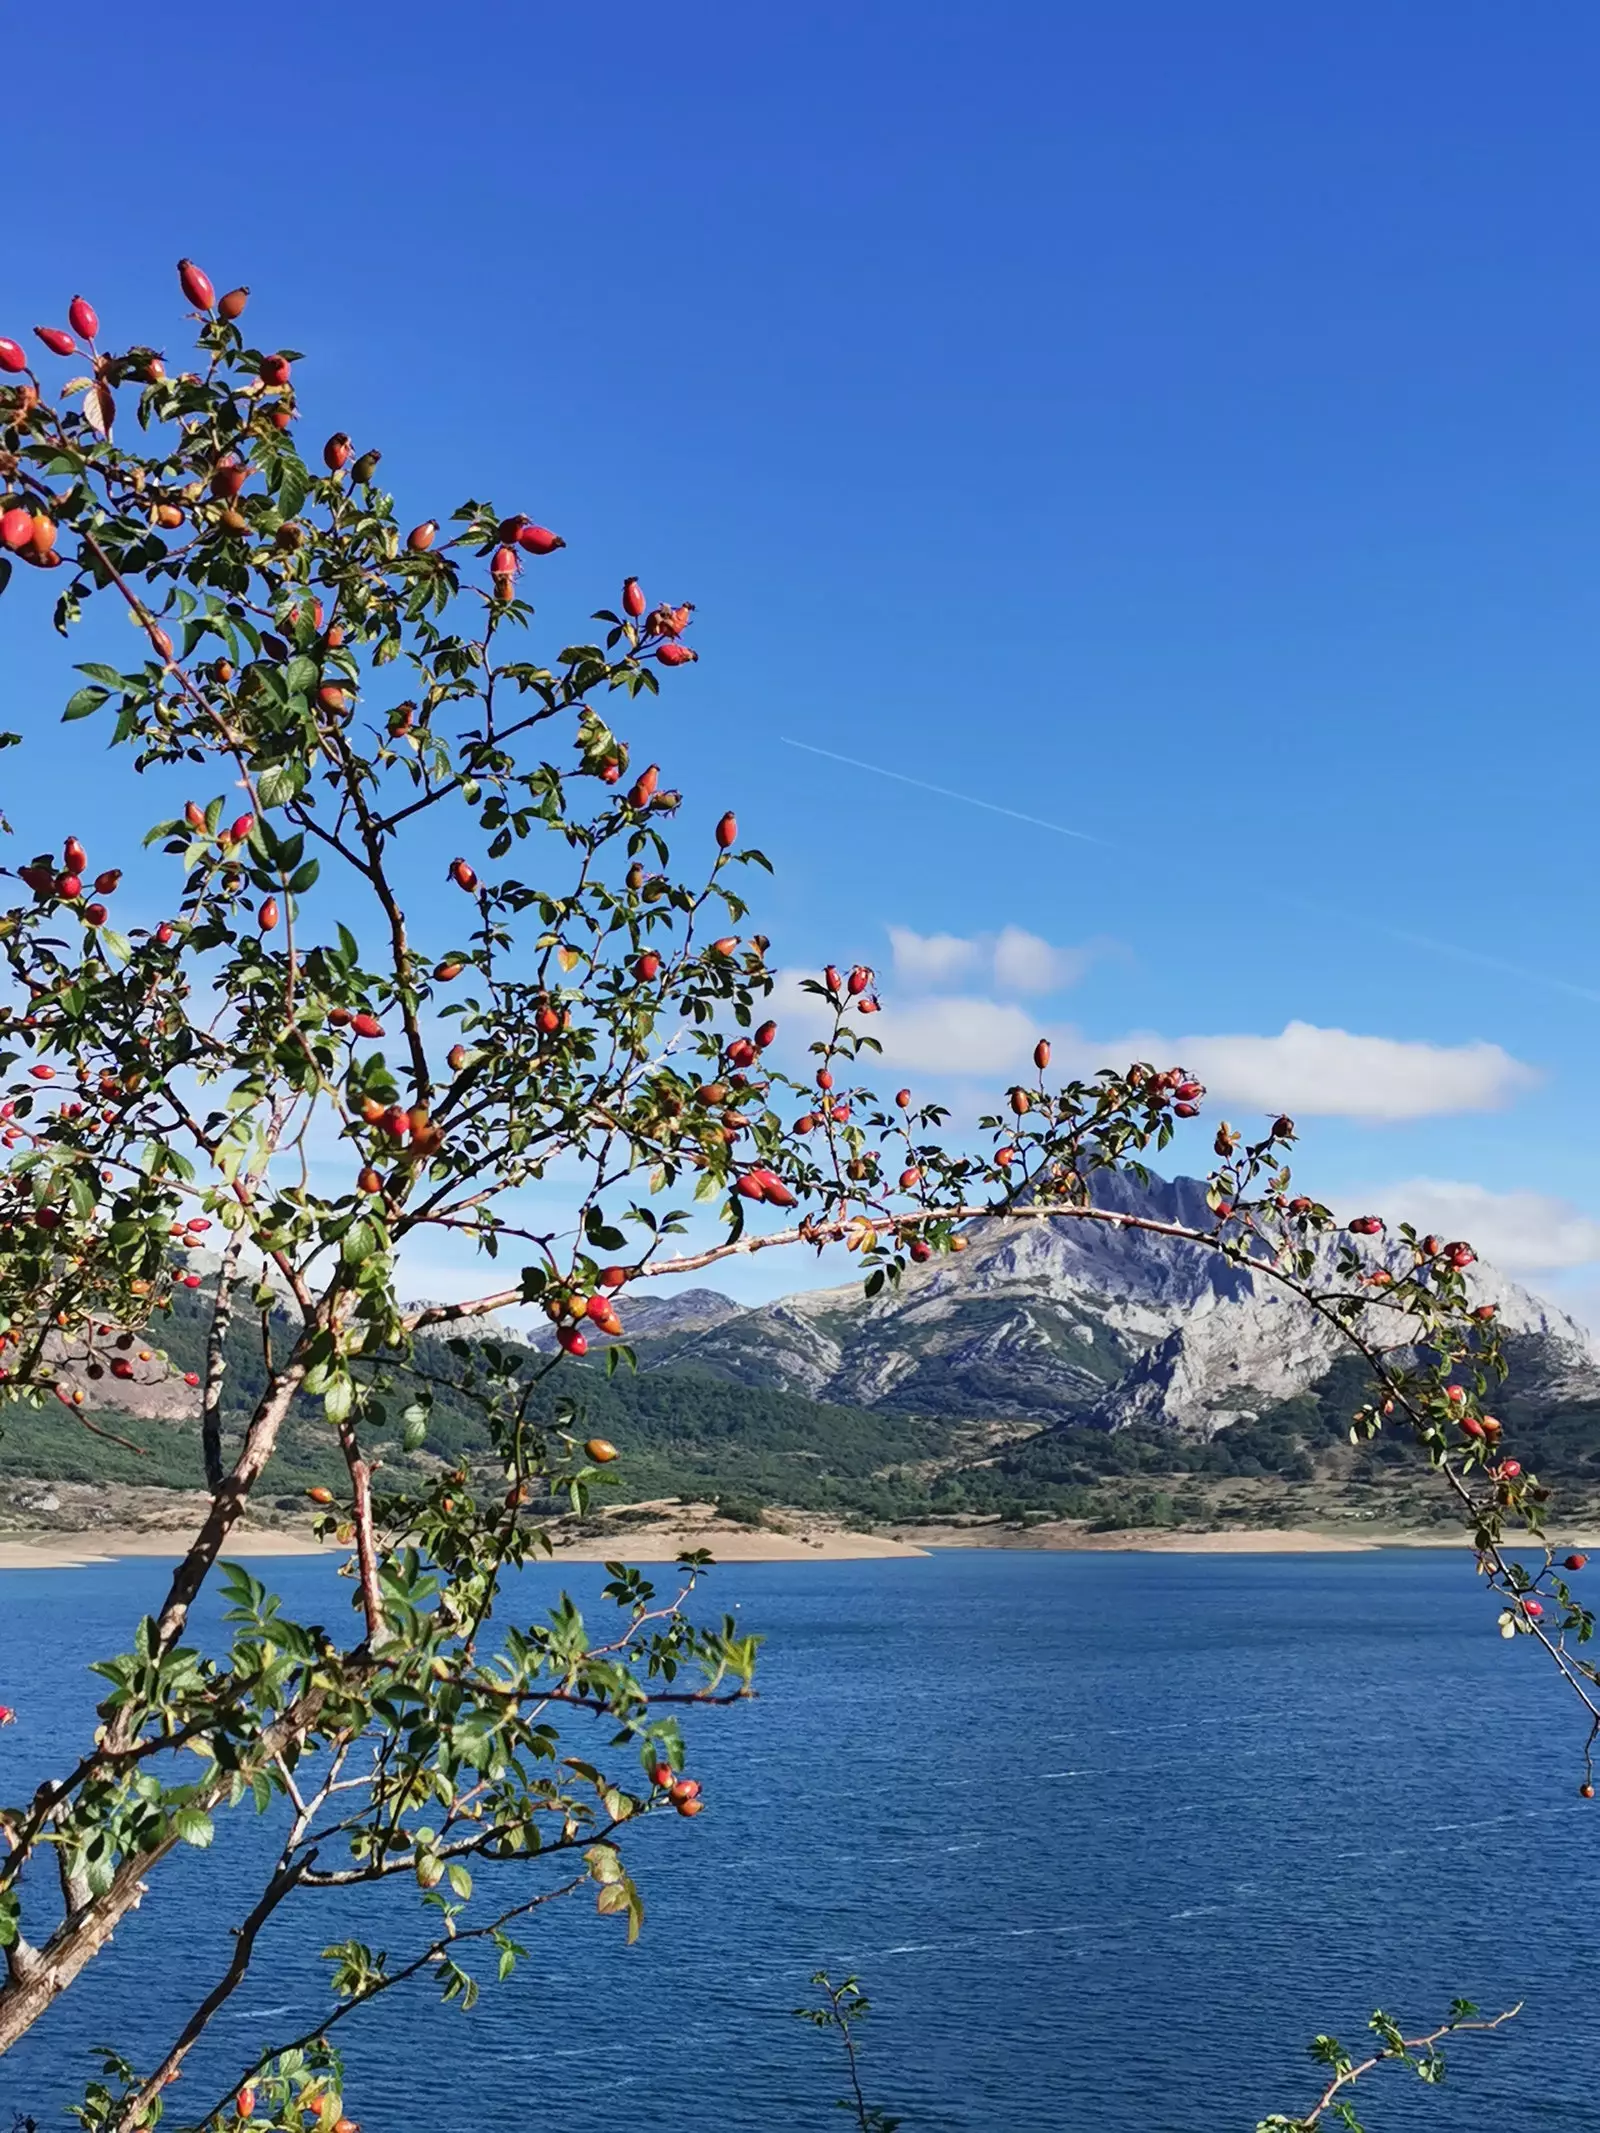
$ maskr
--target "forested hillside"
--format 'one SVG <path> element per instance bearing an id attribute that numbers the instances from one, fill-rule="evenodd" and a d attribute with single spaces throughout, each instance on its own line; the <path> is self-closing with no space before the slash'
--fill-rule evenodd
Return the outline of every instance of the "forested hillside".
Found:
<path id="1" fill-rule="evenodd" d="M 1362 1366 L 1343 1360 L 1314 1388 L 1203 1440 L 1145 1423 L 1114 1431 L 1074 1421 L 1046 1428 L 1025 1414 L 967 1420 L 830 1404 L 787 1391 L 743 1384 L 680 1360 L 653 1366 L 648 1346 L 641 1371 L 566 1364 L 535 1396 L 533 1412 L 549 1424 L 612 1438 L 624 1454 L 608 1476 L 613 1504 L 676 1497 L 716 1501 L 736 1519 L 781 1506 L 875 1524 L 956 1518 L 1067 1518 L 1110 1527 L 1363 1517 L 1422 1525 L 1445 1515 L 1445 1501 L 1411 1444 L 1383 1437 L 1356 1450 L 1348 1441 L 1349 1416 L 1363 1395 Z M 0 1409 L 0 1517 L 27 1522 L 30 1484 L 61 1482 L 192 1489 L 202 1482 L 197 1399 L 180 1375 L 201 1368 L 210 1297 L 182 1292 L 164 1328 L 175 1375 L 160 1376 L 158 1362 L 137 1367 L 148 1386 L 115 1389 L 135 1410 L 90 1411 L 99 1436 L 57 1405 Z M 393 1479 L 463 1462 L 488 1484 L 486 1435 L 460 1385 L 464 1354 L 436 1341 L 419 1348 L 416 1373 L 386 1403 L 387 1425 L 372 1447 Z M 1500 1408 L 1525 1466 L 1558 1483 L 1574 1515 L 1600 1495 L 1600 1406 L 1517 1391 L 1515 1373 Z M 307 1486 L 340 1487 L 344 1471 L 317 1404 L 306 1401 L 292 1415 L 267 1474 L 264 1499 L 282 1513 L 303 1512 Z M 229 1335 L 228 1412 L 238 1414 L 258 1392 L 263 1372 L 260 1325 L 241 1319 Z M 409 1452 L 402 1443 L 407 1408 L 423 1441 Z"/>

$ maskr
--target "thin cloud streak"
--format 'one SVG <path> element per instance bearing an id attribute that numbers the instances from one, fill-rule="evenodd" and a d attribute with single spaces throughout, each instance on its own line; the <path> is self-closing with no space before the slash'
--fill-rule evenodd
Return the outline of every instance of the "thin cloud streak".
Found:
<path id="1" fill-rule="evenodd" d="M 954 800 L 1082 842 L 1108 849 L 1117 849 L 1108 840 L 973 796 L 948 789 L 886 767 L 866 762 L 786 736 L 779 736 L 784 745 L 861 770 L 897 781 L 938 796 Z"/>
<path id="2" fill-rule="evenodd" d="M 1542 985 L 1591 1004 L 1600 1004 L 1600 992 L 1543 972 L 1534 972 L 1474 950 L 1396 929 L 1382 928 L 1384 932 L 1396 941 L 1505 975 Z"/>
<path id="3" fill-rule="evenodd" d="M 1600 992 L 1548 973 L 1529 969 L 1464 947 L 1384 925 L 1356 914 L 1353 922 L 1372 934 L 1397 943 L 1475 965 L 1592 1004 L 1600 1004 Z M 778 736 L 785 745 L 967 805 L 1105 849 L 1133 854 L 1129 847 L 905 774 L 786 736 Z M 1284 900 L 1321 916 L 1321 908 L 1291 895 Z M 1352 923 L 1352 914 L 1343 913 L 1341 923 Z"/>

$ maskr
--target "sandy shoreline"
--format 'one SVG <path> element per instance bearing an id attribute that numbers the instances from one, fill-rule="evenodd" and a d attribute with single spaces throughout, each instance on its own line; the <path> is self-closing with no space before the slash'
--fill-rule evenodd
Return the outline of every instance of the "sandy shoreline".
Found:
<path id="1" fill-rule="evenodd" d="M 1067 1522 L 1025 1528 L 932 1526 L 901 1529 L 894 1533 L 862 1533 L 818 1521 L 781 1530 L 695 1519 L 619 1527 L 615 1533 L 579 1535 L 565 1541 L 556 1528 L 554 1563 L 620 1560 L 649 1564 L 670 1562 L 687 1549 L 706 1548 L 722 1563 L 824 1562 L 923 1557 L 953 1549 L 980 1547 L 1029 1552 L 1124 1552 L 1209 1555 L 1364 1553 L 1393 1547 L 1466 1547 L 1466 1536 L 1377 1531 L 1359 1535 L 1306 1528 L 1244 1528 L 1204 1532 L 1139 1529 L 1093 1533 Z M 177 1530 L 106 1529 L 89 1532 L 15 1532 L 0 1539 L 0 1571 L 78 1567 L 126 1559 L 155 1558 L 176 1562 L 190 1538 Z M 320 1542 L 308 1532 L 247 1529 L 235 1534 L 223 1551 L 224 1559 L 250 1560 L 348 1553 L 340 1544 Z"/>
<path id="2" fill-rule="evenodd" d="M 34 1534 L 14 1533 L 0 1539 L 0 1570 L 75 1567 L 132 1558 L 163 1558 L 175 1562 L 185 1553 L 192 1535 L 173 1531 L 106 1529 L 83 1533 L 41 1532 Z M 332 1543 L 320 1543 L 313 1535 L 268 1530 L 238 1534 L 238 1545 L 223 1550 L 229 1560 L 327 1554 L 335 1557 L 347 1552 Z"/>
<path id="3" fill-rule="evenodd" d="M 564 1541 L 556 1528 L 554 1561 L 597 1562 L 622 1559 L 640 1563 L 671 1562 L 688 1549 L 709 1548 L 719 1562 L 836 1561 L 926 1555 L 924 1546 L 894 1538 L 823 1527 L 803 1534 L 703 1522 L 622 1529 L 613 1534 L 576 1536 Z M 72 1568 L 129 1559 L 154 1558 L 177 1562 L 188 1545 L 189 1535 L 167 1530 L 127 1530 L 108 1528 L 86 1533 L 43 1532 L 0 1537 L 0 1570 Z M 234 1533 L 222 1551 L 223 1560 L 253 1560 L 322 1555 L 343 1559 L 349 1548 L 333 1542 L 321 1542 L 309 1533 L 248 1529 Z"/>

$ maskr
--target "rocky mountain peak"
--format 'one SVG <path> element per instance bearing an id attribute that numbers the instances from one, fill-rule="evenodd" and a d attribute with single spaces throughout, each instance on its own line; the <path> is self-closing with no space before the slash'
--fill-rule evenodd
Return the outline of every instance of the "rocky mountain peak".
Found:
<path id="1" fill-rule="evenodd" d="M 658 1356 L 843 1404 L 978 1418 L 1086 1422 L 1113 1430 L 1141 1421 L 1205 1436 L 1317 1384 L 1345 1347 L 1338 1331 L 1268 1278 L 1185 1241 L 1099 1221 L 979 1221 L 968 1228 L 968 1251 L 910 1271 L 899 1286 L 868 1300 L 859 1283 L 799 1293 L 752 1310 L 734 1310 L 658 1345 Z M 1494 1302 L 1525 1366 L 1563 1397 L 1600 1395 L 1600 1364 L 1592 1337 L 1572 1319 L 1480 1262 L 1470 1279 L 1476 1297 Z M 1104 1211 L 1201 1228 L 1210 1222 L 1202 1181 L 1105 1173 L 1097 1182 L 1093 1204 Z M 1330 1272 L 1338 1244 L 1332 1237 L 1323 1246 Z"/>

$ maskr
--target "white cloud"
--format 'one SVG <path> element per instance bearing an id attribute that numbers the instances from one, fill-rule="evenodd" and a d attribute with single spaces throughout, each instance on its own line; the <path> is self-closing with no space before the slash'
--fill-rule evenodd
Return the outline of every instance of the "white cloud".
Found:
<path id="1" fill-rule="evenodd" d="M 971 1077 L 1012 1077 L 1042 1033 L 1037 1019 L 1019 1006 L 978 997 L 946 996 L 898 1005 L 885 1004 L 882 1014 L 871 1023 L 869 1033 L 881 1043 L 883 1060 L 888 1066 L 907 1071 Z"/>
<path id="2" fill-rule="evenodd" d="M 1538 1073 L 1494 1044 L 1480 1041 L 1453 1047 L 1364 1035 L 1294 1021 L 1277 1036 L 1190 1036 L 1165 1045 L 1164 1056 L 1196 1073 L 1216 1100 L 1304 1116 L 1335 1116 L 1388 1121 L 1500 1109 L 1540 1080 Z"/>
<path id="3" fill-rule="evenodd" d="M 1083 975 L 1092 957 L 1088 948 L 1056 948 L 1038 936 L 1014 926 L 1006 926 L 994 940 L 992 950 L 994 982 L 1001 991 L 1028 994 L 1048 994 L 1074 984 Z"/>
<path id="4" fill-rule="evenodd" d="M 937 990 L 987 972 L 995 986 L 1004 994 L 1048 994 L 1074 984 L 1089 966 L 1093 952 L 1091 948 L 1060 948 L 1018 926 L 1008 925 L 997 934 L 981 934 L 970 938 L 946 934 L 923 936 L 904 926 L 888 927 L 897 979 L 909 987 L 921 990 Z"/>
<path id="5" fill-rule="evenodd" d="M 871 1028 L 892 1068 L 935 1076 L 1008 1077 L 1028 1070 L 1029 1055 L 1040 1034 L 1052 1038 L 1057 1072 L 1084 1075 L 1141 1058 L 1159 1066 L 1182 1065 L 1206 1084 L 1212 1112 L 1222 1108 L 1388 1122 L 1503 1108 L 1540 1080 L 1538 1071 L 1484 1040 L 1455 1046 L 1364 1035 L 1292 1021 L 1277 1035 L 1193 1035 L 1174 1039 L 1143 1031 L 1100 1041 L 1069 1025 L 1053 1027 L 1016 1003 L 970 994 L 903 1000 L 889 992 Z M 817 1004 L 798 995 L 798 975 L 790 973 L 782 985 L 785 1009 L 809 1029 L 818 1024 Z"/>
<path id="6" fill-rule="evenodd" d="M 923 936 L 908 928 L 892 925 L 888 928 L 897 978 L 909 986 L 920 988 L 936 988 L 959 980 L 975 971 L 982 957 L 979 941 L 946 934 Z"/>
<path id="7" fill-rule="evenodd" d="M 1192 1035 L 1174 1039 L 1145 1030 L 1098 1040 L 1071 1025 L 1055 1025 L 1017 1003 L 975 994 L 898 999 L 891 988 L 884 993 L 881 1014 L 861 1027 L 881 1043 L 886 1065 L 901 1072 L 1007 1081 L 1031 1073 L 1030 1055 L 1041 1034 L 1052 1039 L 1055 1072 L 1066 1078 L 1144 1060 L 1161 1067 L 1181 1065 L 1206 1084 L 1211 1116 L 1224 1109 L 1390 1122 L 1503 1108 L 1542 1079 L 1537 1070 L 1485 1040 L 1452 1046 L 1360 1034 L 1294 1021 L 1276 1035 Z M 789 972 L 779 982 L 783 1017 L 812 1035 L 825 1020 L 818 1002 L 799 993 L 800 973 Z"/>
<path id="8" fill-rule="evenodd" d="M 977 996 L 951 995 L 903 1000 L 885 996 L 880 1014 L 857 1025 L 881 1045 L 881 1055 L 865 1054 L 862 1065 L 863 1078 L 872 1079 L 875 1071 L 998 1080 L 1008 1086 L 1044 1031 L 1040 1021 L 1018 1005 Z M 801 991 L 802 972 L 788 971 L 779 975 L 773 998 L 780 1028 L 794 1035 L 814 1036 L 832 1020 L 818 999 Z"/>
<path id="9" fill-rule="evenodd" d="M 1566 1200 L 1529 1190 L 1495 1192 L 1474 1183 L 1418 1177 L 1384 1185 L 1354 1198 L 1393 1221 L 1408 1220 L 1421 1229 L 1470 1240 L 1481 1256 L 1510 1273 L 1571 1269 L 1600 1262 L 1600 1222 Z"/>

